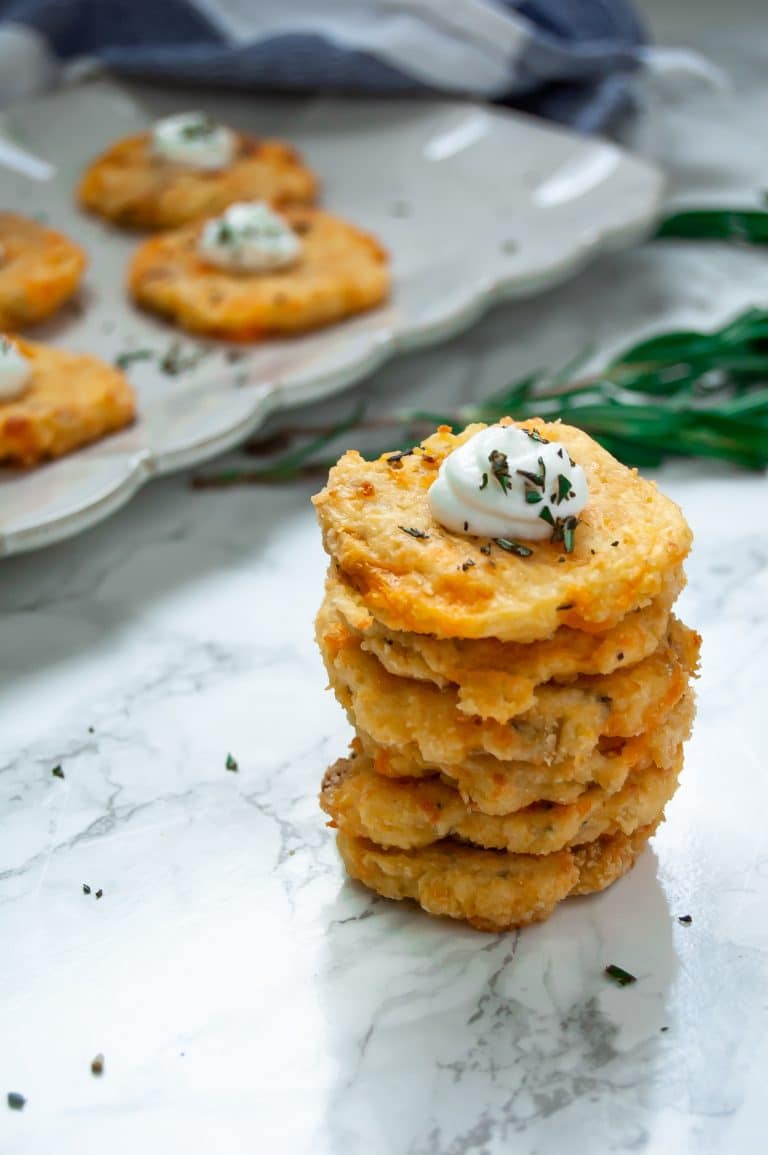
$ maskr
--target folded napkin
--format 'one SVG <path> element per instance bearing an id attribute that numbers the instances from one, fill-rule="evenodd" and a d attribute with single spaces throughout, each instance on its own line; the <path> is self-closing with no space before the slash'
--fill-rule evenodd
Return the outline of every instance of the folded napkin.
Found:
<path id="1" fill-rule="evenodd" d="M 95 62 L 118 75 L 264 90 L 356 93 L 382 95 L 433 92 L 504 101 L 590 132 L 604 128 L 632 104 L 632 73 L 638 66 L 645 33 L 628 0 L 0 0 L 0 103 L 48 86 L 84 61 Z"/>

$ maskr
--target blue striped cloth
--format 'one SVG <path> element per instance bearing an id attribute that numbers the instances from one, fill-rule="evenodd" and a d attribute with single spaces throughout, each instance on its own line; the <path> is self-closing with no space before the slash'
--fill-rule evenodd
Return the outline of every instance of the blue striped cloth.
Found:
<path id="1" fill-rule="evenodd" d="M 99 63 L 117 75 L 274 91 L 353 93 L 384 95 L 433 92 L 503 101 L 590 132 L 605 128 L 632 104 L 632 72 L 637 69 L 646 35 L 628 0 L 0 0 L 0 103 L 49 86 L 83 60 Z"/>

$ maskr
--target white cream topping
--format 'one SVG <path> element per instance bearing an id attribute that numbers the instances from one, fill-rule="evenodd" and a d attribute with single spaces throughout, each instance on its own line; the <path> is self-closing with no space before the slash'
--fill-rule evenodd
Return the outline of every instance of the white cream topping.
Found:
<path id="1" fill-rule="evenodd" d="M 0 335 L 0 401 L 14 400 L 23 393 L 31 375 L 31 365 L 13 342 Z"/>
<path id="2" fill-rule="evenodd" d="M 237 148 L 237 135 L 226 126 L 213 121 L 202 112 L 194 111 L 166 117 L 156 122 L 152 131 L 152 149 L 156 156 L 170 162 L 203 170 L 215 170 L 224 168 L 231 164 Z"/>
<path id="3" fill-rule="evenodd" d="M 583 469 L 571 461 L 566 448 L 556 441 L 544 441 L 515 426 L 493 425 L 477 433 L 445 459 L 429 492 L 429 503 L 433 516 L 450 531 L 461 534 L 536 541 L 550 538 L 557 523 L 582 511 L 588 501 L 588 487 Z"/>
<path id="4" fill-rule="evenodd" d="M 198 253 L 207 263 L 230 271 L 267 272 L 288 267 L 298 260 L 302 247 L 300 239 L 280 215 L 274 212 L 264 202 L 242 202 L 230 206 L 221 217 L 207 221 L 198 240 Z"/>

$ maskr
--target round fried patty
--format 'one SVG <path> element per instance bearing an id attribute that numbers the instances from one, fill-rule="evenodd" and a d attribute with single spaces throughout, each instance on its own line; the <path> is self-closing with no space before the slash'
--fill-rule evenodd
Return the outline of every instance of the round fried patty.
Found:
<path id="1" fill-rule="evenodd" d="M 57 311 L 78 290 L 87 261 L 82 249 L 63 235 L 19 214 L 0 211 L 0 331 L 12 331 L 42 321 Z"/>
<path id="2" fill-rule="evenodd" d="M 294 266 L 268 272 L 232 272 L 210 266 L 198 255 L 198 239 L 204 224 L 194 224 L 147 240 L 137 250 L 129 270 L 129 290 L 139 305 L 168 317 L 187 330 L 235 340 L 255 340 L 269 335 L 295 333 L 326 325 L 380 304 L 389 294 L 390 278 L 386 253 L 376 239 L 342 220 L 318 209 L 285 209 L 281 214 L 302 239 L 302 254 Z"/>
<path id="3" fill-rule="evenodd" d="M 563 543 L 535 542 L 530 556 L 518 557 L 489 539 L 468 537 L 448 531 L 431 514 L 427 496 L 443 459 L 485 426 L 476 423 L 457 435 L 444 426 L 407 456 L 385 455 L 370 463 L 354 451 L 346 452 L 330 472 L 326 487 L 314 499 L 326 550 L 374 618 L 392 629 L 449 638 L 498 638 L 504 641 L 527 642 L 551 638 L 562 625 L 593 632 L 610 629 L 631 611 L 646 605 L 663 592 L 666 574 L 678 568 L 690 548 L 691 533 L 678 507 L 635 471 L 620 464 L 585 433 L 568 425 L 533 419 L 518 426 L 562 443 L 572 459 L 586 471 L 590 495 L 576 531 L 573 552 L 565 553 Z"/>
<path id="4" fill-rule="evenodd" d="M 575 848 L 538 856 L 480 849 L 448 839 L 418 850 L 383 849 L 364 839 L 340 831 L 336 843 L 349 874 L 383 896 L 394 899 L 413 899 L 430 914 L 464 920 L 477 929 L 492 932 L 504 931 L 547 918 L 558 903 L 571 894 L 585 894 L 604 889 L 629 871 L 662 817 L 658 815 L 655 821 L 628 835 L 618 833 Z"/>
<path id="5" fill-rule="evenodd" d="M 551 680 L 568 682 L 580 675 L 604 675 L 636 663 L 654 652 L 667 632 L 670 609 L 685 580 L 681 567 L 665 575 L 663 593 L 646 606 L 629 613 L 614 628 L 597 635 L 561 626 L 551 638 L 530 644 L 505 643 L 495 639 L 444 639 L 392 630 L 373 618 L 354 589 L 331 566 L 326 583 L 326 598 L 352 631 L 361 637 L 361 649 L 376 656 L 390 674 L 432 682 L 441 688 L 453 683 L 457 688 L 459 711 L 503 721 L 534 706 L 536 686 Z"/>
<path id="6" fill-rule="evenodd" d="M 536 802 L 510 815 L 487 815 L 470 807 L 453 788 L 439 778 L 417 779 L 393 779 L 377 774 L 370 759 L 360 754 L 339 760 L 325 773 L 319 802 L 337 828 L 385 848 L 416 849 L 450 837 L 485 848 L 540 855 L 616 833 L 628 834 L 654 820 L 675 792 L 682 763 L 682 748 L 678 748 L 674 761 L 667 768 L 651 765 L 632 770 L 619 790 L 613 793 L 597 785 L 589 786 L 573 803 Z"/>
<path id="7" fill-rule="evenodd" d="M 428 682 L 392 676 L 374 656 L 362 650 L 359 637 L 352 633 L 331 605 L 324 603 L 317 618 L 318 641 L 334 691 L 355 725 L 381 745 L 401 750 L 415 744 L 424 762 L 444 767 L 461 764 L 474 754 L 487 754 L 504 761 L 522 760 L 550 765 L 568 758 L 577 760 L 590 756 L 601 738 L 628 738 L 653 728 L 683 696 L 698 660 L 699 636 L 672 617 L 666 639 L 653 654 L 632 666 L 609 675 L 583 678 L 567 685 L 548 683 L 536 688 L 533 707 L 506 723 L 461 712 L 455 687 L 440 688 Z"/>
<path id="8" fill-rule="evenodd" d="M 135 396 L 124 375 L 113 367 L 92 356 L 77 354 L 16 338 L 15 342 L 21 352 L 31 363 L 31 376 L 24 393 L 16 399 L 0 402 L 0 462 L 30 466 L 46 459 L 58 457 L 130 424 L 135 417 Z"/>
<path id="9" fill-rule="evenodd" d="M 314 202 L 318 188 L 317 178 L 304 164 L 294 148 L 278 140 L 258 139 L 239 133 L 236 154 L 231 164 L 219 170 L 202 170 L 169 161 L 154 154 L 150 134 L 145 133 L 118 140 L 88 166 L 76 191 L 79 202 L 86 209 L 124 227 L 152 230 L 174 228 L 205 217 L 216 215 L 237 201 L 264 200 L 276 206 L 307 204 Z"/>
<path id="10" fill-rule="evenodd" d="M 576 801 L 593 783 L 612 793 L 619 790 L 633 770 L 655 765 L 666 766 L 674 759 L 677 749 L 689 736 L 695 711 L 694 694 L 689 690 L 653 730 L 628 739 L 601 739 L 593 752 L 586 758 L 565 760 L 550 765 L 521 761 L 501 761 L 489 755 L 472 755 L 462 764 L 443 767 L 423 761 L 414 743 L 399 752 L 380 745 L 358 727 L 356 743 L 371 759 L 377 774 L 392 778 L 432 778 L 438 773 L 447 784 L 455 787 L 472 808 L 490 815 L 506 815 L 538 801 L 565 803 Z"/>

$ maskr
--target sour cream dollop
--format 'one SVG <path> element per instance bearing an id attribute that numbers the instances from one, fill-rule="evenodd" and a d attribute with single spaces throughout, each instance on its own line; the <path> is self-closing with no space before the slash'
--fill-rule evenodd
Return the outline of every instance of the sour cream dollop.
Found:
<path id="1" fill-rule="evenodd" d="M 493 425 L 479 432 L 446 457 L 429 492 L 429 503 L 433 516 L 450 531 L 461 534 L 536 541 L 550 538 L 557 521 L 580 514 L 588 501 L 588 487 L 583 469 L 571 460 L 565 447 L 556 441 L 546 441 L 515 426 Z"/>
<path id="2" fill-rule="evenodd" d="M 14 400 L 23 393 L 31 375 L 31 365 L 14 343 L 4 337 L 0 336 L 0 401 Z"/>
<path id="3" fill-rule="evenodd" d="M 274 212 L 264 202 L 243 202 L 230 205 L 223 215 L 206 223 L 199 238 L 198 247 L 199 254 L 207 263 L 230 271 L 267 272 L 288 267 L 298 260 L 302 247 L 301 240 L 281 216 Z"/>
<path id="4" fill-rule="evenodd" d="M 152 149 L 155 155 L 170 162 L 203 170 L 215 170 L 227 167 L 233 160 L 237 147 L 237 135 L 225 125 L 213 121 L 202 112 L 194 111 L 169 116 L 156 122 L 152 131 Z"/>

